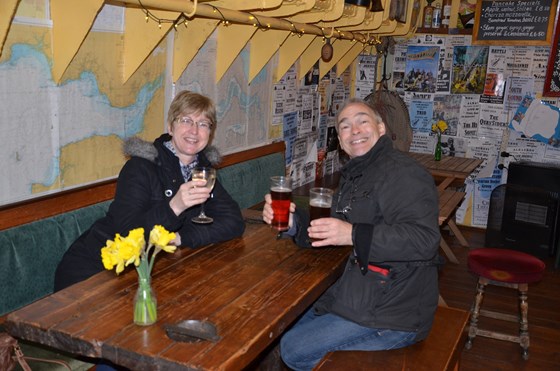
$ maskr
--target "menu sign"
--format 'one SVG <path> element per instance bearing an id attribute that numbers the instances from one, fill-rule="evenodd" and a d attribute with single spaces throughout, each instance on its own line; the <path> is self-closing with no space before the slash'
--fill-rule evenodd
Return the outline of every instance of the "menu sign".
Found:
<path id="1" fill-rule="evenodd" d="M 557 0 L 483 0 L 477 2 L 475 21 L 473 32 L 473 44 L 484 45 L 496 44 L 503 45 L 549 45 L 552 38 L 552 30 L 554 23 L 554 12 L 556 8 Z"/>

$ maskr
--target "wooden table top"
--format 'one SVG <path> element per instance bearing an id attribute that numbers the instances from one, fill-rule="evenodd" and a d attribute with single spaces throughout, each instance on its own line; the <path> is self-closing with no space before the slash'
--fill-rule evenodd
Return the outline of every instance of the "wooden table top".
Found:
<path id="1" fill-rule="evenodd" d="M 8 332 L 14 336 L 68 351 L 83 356 L 104 358 L 132 369 L 150 370 L 154 369 L 239 370 L 250 364 L 265 349 L 338 278 L 350 251 L 350 247 L 338 248 L 306 249 L 297 248 L 290 239 L 275 240 L 276 233 L 267 225 L 249 220 L 244 237 L 194 250 L 182 249 L 172 254 L 159 254 L 154 268 L 152 283 L 158 302 L 158 320 L 156 324 L 145 327 L 134 325 L 132 319 L 133 300 L 137 287 L 137 274 L 131 266 L 118 276 L 112 271 L 104 271 L 87 280 L 44 298 L 10 314 L 5 323 Z M 220 341 L 176 342 L 167 337 L 164 324 L 174 324 L 187 319 L 208 320 L 217 326 Z"/>
<path id="2" fill-rule="evenodd" d="M 450 176 L 454 176 L 458 178 L 466 179 L 483 161 L 482 159 L 447 156 L 442 156 L 441 161 L 435 161 L 432 154 L 419 153 L 409 152 L 408 154 L 428 169 L 433 175 L 446 177 Z"/>
<path id="3" fill-rule="evenodd" d="M 452 185 L 457 186 L 461 186 L 467 178 L 484 160 L 480 159 L 448 156 L 442 156 L 441 161 L 435 161 L 433 154 L 408 152 L 409 155 L 425 167 L 432 175 L 436 181 L 441 182 L 438 188 L 444 189 Z"/>

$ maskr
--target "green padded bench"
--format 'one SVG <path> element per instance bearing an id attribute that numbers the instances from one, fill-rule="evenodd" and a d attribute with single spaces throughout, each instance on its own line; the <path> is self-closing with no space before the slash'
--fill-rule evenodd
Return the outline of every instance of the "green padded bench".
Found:
<path id="1" fill-rule="evenodd" d="M 95 220 L 105 215 L 109 205 L 110 201 L 102 202 L 0 231 L 0 260 L 2 264 L 0 271 L 0 316 L 26 305 L 53 292 L 55 270 L 65 251 L 75 239 L 91 226 Z M 75 358 L 71 355 L 32 343 L 20 339 L 20 345 L 25 355 L 33 357 L 62 360 L 68 363 L 73 370 L 87 370 L 93 367 L 92 363 Z M 65 369 L 61 366 L 40 362 L 28 361 L 33 370 L 52 370 Z"/>
<path id="2" fill-rule="evenodd" d="M 265 193 L 269 193 L 270 185 L 270 177 L 276 175 L 285 175 L 285 142 L 278 142 L 264 146 L 224 156 L 223 160 L 218 166 L 217 178 L 219 181 L 238 204 L 241 209 L 245 209 L 255 205 L 263 201 Z"/>

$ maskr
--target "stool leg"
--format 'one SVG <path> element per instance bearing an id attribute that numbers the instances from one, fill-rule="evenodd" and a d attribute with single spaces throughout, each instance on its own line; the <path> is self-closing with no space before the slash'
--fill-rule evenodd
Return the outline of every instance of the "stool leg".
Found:
<path id="1" fill-rule="evenodd" d="M 477 334 L 477 326 L 480 309 L 484 294 L 485 288 L 487 283 L 480 277 L 477 286 L 477 292 L 475 297 L 475 301 L 471 309 L 471 313 L 469 327 L 468 337 L 465 346 L 466 349 L 471 349 L 472 345 L 472 341 L 473 341 Z"/>
<path id="2" fill-rule="evenodd" d="M 526 360 L 529 358 L 528 350 L 529 346 L 528 317 L 528 304 L 527 300 L 528 284 L 520 284 L 518 289 L 519 291 L 520 320 L 520 344 L 523 350 L 522 355 L 523 359 Z"/>

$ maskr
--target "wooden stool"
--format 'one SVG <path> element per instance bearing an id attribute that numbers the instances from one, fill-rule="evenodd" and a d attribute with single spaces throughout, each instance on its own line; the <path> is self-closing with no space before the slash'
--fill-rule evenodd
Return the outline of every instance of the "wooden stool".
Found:
<path id="1" fill-rule="evenodd" d="M 479 277 L 474 303 L 471 310 L 471 316 L 468 337 L 465 347 L 469 350 L 472 346 L 472 342 L 477 335 L 502 340 L 515 342 L 521 345 L 523 359 L 528 360 L 529 337 L 527 316 L 528 310 L 527 294 L 528 290 L 528 284 L 540 281 L 544 273 L 545 265 L 541 260 L 528 254 L 512 250 L 493 248 L 480 248 L 469 251 L 468 260 L 468 268 Z M 519 315 L 508 314 L 485 310 L 480 310 L 485 289 L 488 284 L 516 289 L 519 293 Z M 519 336 L 490 331 L 478 328 L 478 316 L 481 316 L 520 323 Z"/>

